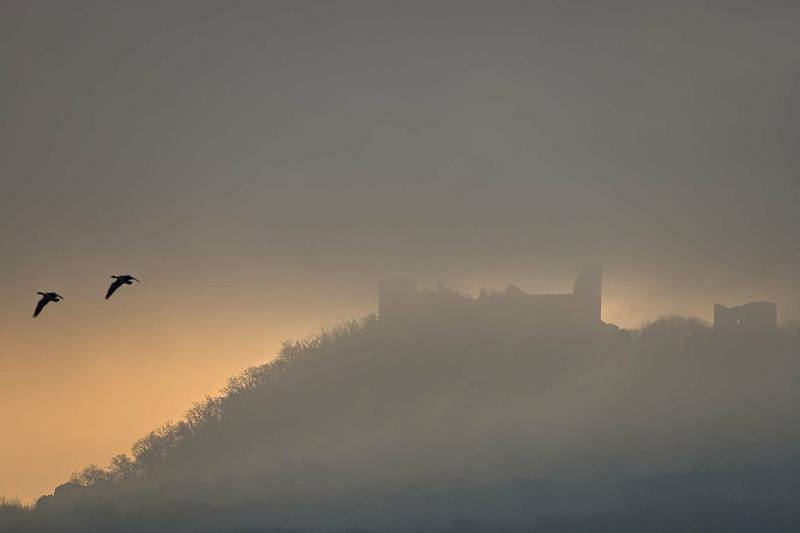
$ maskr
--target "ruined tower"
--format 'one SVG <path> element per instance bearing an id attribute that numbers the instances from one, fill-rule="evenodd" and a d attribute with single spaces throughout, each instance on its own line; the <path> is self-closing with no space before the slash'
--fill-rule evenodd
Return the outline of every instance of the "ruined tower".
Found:
<path id="1" fill-rule="evenodd" d="M 588 265 L 581 270 L 576 280 L 573 292 L 573 297 L 580 303 L 576 307 L 581 313 L 586 313 L 585 320 L 589 323 L 594 323 L 599 324 L 601 320 L 602 296 L 602 267 L 595 265 Z"/>

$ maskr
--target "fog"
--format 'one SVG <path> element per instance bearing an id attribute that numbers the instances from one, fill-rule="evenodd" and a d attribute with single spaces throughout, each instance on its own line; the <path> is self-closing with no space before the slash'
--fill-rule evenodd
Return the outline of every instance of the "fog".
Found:
<path id="1" fill-rule="evenodd" d="M 167 5 L 94 2 L 13 2 L 0 5 L 0 401 L 0 493 L 31 504 L 89 463 L 105 465 L 139 438 L 225 386 L 227 377 L 275 359 L 283 339 L 295 339 L 377 310 L 376 286 L 385 276 L 410 275 L 429 288 L 440 282 L 477 298 L 481 288 L 513 284 L 530 293 L 568 292 L 581 264 L 604 265 L 602 320 L 634 331 L 665 316 L 696 317 L 710 325 L 715 304 L 774 301 L 785 333 L 800 319 L 800 188 L 797 8 L 794 2 L 402 2 L 171 2 Z M 604 466 L 646 476 L 689 468 L 694 459 L 725 458 L 727 466 L 757 463 L 795 442 L 790 429 L 778 429 L 796 404 L 781 380 L 793 373 L 791 333 L 763 344 L 706 342 L 657 358 L 641 336 L 583 344 L 580 338 L 507 338 L 499 322 L 482 337 L 468 331 L 428 339 L 408 331 L 405 350 L 375 332 L 365 334 L 377 359 L 418 361 L 417 382 L 379 374 L 374 386 L 386 391 L 387 423 L 346 413 L 360 400 L 330 401 L 320 432 L 301 424 L 268 434 L 285 447 L 242 451 L 234 462 L 215 455 L 227 446 L 209 443 L 205 474 L 211 479 L 248 470 L 247 456 L 272 478 L 278 466 L 307 488 L 292 468 L 306 461 L 353 469 L 353 475 L 328 477 L 344 491 L 459 478 L 487 487 L 514 478 L 583 478 Z M 357 369 L 378 369 L 359 351 L 352 366 L 332 357 L 328 381 L 310 381 L 335 397 L 368 381 Z M 283 421 L 316 411 L 316 393 L 289 377 L 282 385 L 310 403 L 268 411 Z M 143 283 L 103 301 L 110 274 L 135 274 Z M 53 290 L 66 297 L 31 320 L 37 292 Z M 500 386 L 487 399 L 468 383 L 495 371 Z M 530 361 L 506 376 L 494 360 Z M 543 378 L 527 389 L 523 369 Z M 490 451 L 449 445 L 482 441 Z M 709 438 L 708 424 L 729 438 Z M 447 328 L 433 315 L 428 330 Z"/>
<path id="2" fill-rule="evenodd" d="M 632 531 L 667 512 L 676 523 L 707 522 L 709 531 L 751 531 L 765 507 L 771 509 L 767 524 L 795 524 L 800 494 L 793 482 L 800 435 L 793 421 L 800 413 L 800 397 L 794 384 L 800 376 L 800 330 L 748 333 L 719 331 L 696 319 L 665 318 L 636 331 L 559 322 L 556 328 L 528 327 L 512 320 L 493 321 L 480 314 L 478 326 L 457 306 L 476 302 L 443 288 L 424 293 L 426 314 L 404 317 L 383 313 L 304 340 L 285 343 L 277 360 L 230 379 L 223 395 L 197 403 L 181 420 L 162 426 L 133 444 L 130 456 L 117 456 L 104 471 L 91 465 L 37 503 L 21 530 L 35 531 L 55 522 L 63 530 L 103 527 L 128 531 L 270 531 L 276 528 L 408 530 L 442 530 L 460 522 L 515 529 L 554 521 L 559 531 L 575 523 L 596 527 L 599 515 L 619 530 Z M 498 296 L 501 314 L 512 304 L 508 296 Z"/>

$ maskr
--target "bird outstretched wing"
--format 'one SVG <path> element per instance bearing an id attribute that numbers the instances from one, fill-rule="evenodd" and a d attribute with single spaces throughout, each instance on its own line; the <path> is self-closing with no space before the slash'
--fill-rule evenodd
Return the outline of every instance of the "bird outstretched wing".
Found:
<path id="1" fill-rule="evenodd" d="M 116 280 L 110 285 L 106 294 L 105 299 L 109 299 L 112 294 L 124 283 L 118 279 L 114 279 Z"/>
<path id="2" fill-rule="evenodd" d="M 34 312 L 33 315 L 34 318 L 37 317 L 48 302 L 48 301 L 47 297 L 43 296 L 38 302 Z"/>

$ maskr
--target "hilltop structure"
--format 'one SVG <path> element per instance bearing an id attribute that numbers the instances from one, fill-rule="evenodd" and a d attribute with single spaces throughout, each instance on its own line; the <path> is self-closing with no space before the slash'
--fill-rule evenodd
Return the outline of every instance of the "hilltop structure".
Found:
<path id="1" fill-rule="evenodd" d="M 464 325 L 478 321 L 483 324 L 496 324 L 538 330 L 580 329 L 585 330 L 606 326 L 601 319 L 602 297 L 602 269 L 597 266 L 586 266 L 579 272 L 572 293 L 556 294 L 528 294 L 514 286 L 509 286 L 502 292 L 482 289 L 478 298 L 473 298 L 443 287 L 432 290 L 420 290 L 411 278 L 391 278 L 383 280 L 379 287 L 379 318 L 381 322 L 391 324 L 404 324 L 422 319 L 446 320 L 457 319 Z"/>
<path id="2" fill-rule="evenodd" d="M 752 302 L 741 306 L 729 307 L 718 304 L 714 305 L 714 330 L 726 333 L 767 333 L 777 330 L 777 305 L 771 302 L 762 301 Z"/>

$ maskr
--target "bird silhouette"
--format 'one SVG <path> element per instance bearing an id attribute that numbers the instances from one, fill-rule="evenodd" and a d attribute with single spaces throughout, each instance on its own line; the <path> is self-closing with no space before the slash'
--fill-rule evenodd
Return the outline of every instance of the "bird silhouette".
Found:
<path id="1" fill-rule="evenodd" d="M 38 302 L 33 315 L 34 318 L 38 316 L 46 305 L 50 302 L 57 302 L 62 301 L 63 297 L 57 293 L 53 292 L 38 292 L 36 293 L 42 296 Z"/>
<path id="2" fill-rule="evenodd" d="M 109 286 L 106 294 L 105 299 L 109 299 L 114 292 L 122 285 L 131 285 L 133 281 L 141 282 L 141 281 L 130 275 L 121 275 L 119 276 L 110 276 L 116 280 Z"/>

